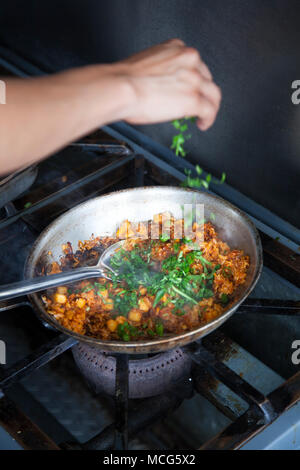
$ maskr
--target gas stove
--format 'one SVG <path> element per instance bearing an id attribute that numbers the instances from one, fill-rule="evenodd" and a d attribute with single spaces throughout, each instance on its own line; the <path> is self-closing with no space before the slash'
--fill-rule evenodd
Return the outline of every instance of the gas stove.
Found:
<path id="1" fill-rule="evenodd" d="M 185 348 L 147 357 L 111 356 L 53 331 L 41 324 L 26 299 L 1 302 L 0 338 L 6 346 L 6 365 L 0 366 L 0 448 L 51 449 L 206 449 L 270 448 L 300 448 L 300 437 L 295 430 L 300 421 L 300 367 L 292 362 L 293 347 L 300 338 L 300 268 L 298 247 L 300 236 L 298 231 L 231 188 L 227 185 L 210 188 L 248 212 L 260 231 L 264 252 L 265 265 L 260 281 L 251 296 L 225 325 L 204 339 Z M 185 178 L 184 167 L 194 170 L 192 166 L 124 124 L 118 124 L 97 132 L 80 142 L 74 143 L 41 163 L 28 173 L 32 177 L 27 189 L 16 181 L 10 185 L 10 200 L 3 199 L 0 216 L 0 241 L 2 284 L 22 279 L 24 262 L 36 237 L 56 217 L 84 200 L 112 191 L 137 186 L 180 184 Z"/>

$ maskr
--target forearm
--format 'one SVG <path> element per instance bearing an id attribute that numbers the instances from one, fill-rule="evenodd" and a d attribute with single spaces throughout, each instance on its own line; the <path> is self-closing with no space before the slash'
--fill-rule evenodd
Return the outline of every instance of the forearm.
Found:
<path id="1" fill-rule="evenodd" d="M 133 96 L 129 85 L 119 72 L 110 65 L 100 66 L 96 65 L 72 70 L 47 77 L 30 79 L 6 79 L 6 104 L 0 105 L 0 173 L 4 174 L 51 154 L 71 141 L 105 124 L 124 118 Z"/>
<path id="2" fill-rule="evenodd" d="M 0 174 L 6 173 L 47 156 L 73 140 L 90 132 L 99 126 L 123 119 L 132 124 L 151 124 L 189 116 L 197 116 L 197 125 L 202 130 L 206 130 L 213 124 L 220 106 L 221 92 L 214 83 L 210 72 L 196 50 L 185 46 L 181 40 L 175 39 L 153 47 L 115 64 L 89 66 L 42 78 L 28 79 L 6 79 L 7 103 L 0 105 Z"/>

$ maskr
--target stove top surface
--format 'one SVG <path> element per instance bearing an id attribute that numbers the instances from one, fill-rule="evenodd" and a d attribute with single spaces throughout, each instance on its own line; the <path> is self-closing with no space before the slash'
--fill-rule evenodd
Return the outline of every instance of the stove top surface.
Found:
<path id="1" fill-rule="evenodd" d="M 104 193 L 141 184 L 178 184 L 178 180 L 147 160 L 146 164 L 141 157 L 132 159 L 130 147 L 108 135 L 101 133 L 79 145 L 70 146 L 39 164 L 37 177 L 31 188 L 0 210 L 0 244 L 2 284 L 22 279 L 24 262 L 36 237 L 49 223 L 66 210 L 87 199 Z M 71 352 L 67 351 L 7 389 L 6 396 L 18 404 L 24 413 L 43 429 L 54 442 L 59 443 L 69 441 L 86 442 L 114 421 L 114 403 L 110 396 L 95 394 L 80 374 L 74 362 Z M 262 315 L 258 308 L 257 313 L 237 314 L 215 333 L 209 336 L 208 343 L 212 349 L 219 344 L 227 344 L 227 355 L 222 355 L 221 360 L 263 394 L 269 394 L 298 371 L 298 366 L 291 362 L 292 342 L 300 337 L 300 326 L 296 317 L 275 315 Z M 248 410 L 246 404 L 221 383 L 209 387 L 209 393 L 203 389 L 205 378 L 198 383 L 199 394 L 194 391 L 190 380 L 186 380 L 178 388 L 180 397 L 186 398 L 168 418 L 149 427 L 141 439 L 130 440 L 131 448 L 199 448 Z M 7 355 L 7 368 L 55 338 L 56 334 L 43 326 L 29 306 L 23 306 L 1 314 L 0 338 L 6 343 Z M 251 298 L 292 300 L 299 301 L 299 289 L 284 277 L 265 266 L 260 280 L 252 294 Z M 214 404 L 223 399 L 223 410 Z M 140 405 L 137 400 L 129 405 L 133 408 Z M 226 343 L 227 337 L 231 337 L 230 344 Z"/>

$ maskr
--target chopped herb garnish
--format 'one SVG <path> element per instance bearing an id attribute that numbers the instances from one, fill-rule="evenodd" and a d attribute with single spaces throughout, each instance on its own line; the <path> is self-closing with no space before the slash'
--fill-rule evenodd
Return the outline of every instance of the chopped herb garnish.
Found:
<path id="1" fill-rule="evenodd" d="M 229 300 L 228 295 L 227 295 L 224 293 L 222 293 L 220 297 L 221 302 L 224 304 L 228 303 Z"/>
<path id="2" fill-rule="evenodd" d="M 186 133 L 189 131 L 188 127 L 189 121 L 191 122 L 195 122 L 195 118 L 193 117 L 186 117 L 186 118 L 174 120 L 172 123 L 175 128 L 178 132 L 173 138 L 172 141 L 171 149 L 175 150 L 175 155 L 184 157 L 186 156 L 186 152 L 184 148 L 185 141 L 189 139 L 190 139 L 191 135 Z"/>
<path id="3" fill-rule="evenodd" d="M 188 295 L 184 292 L 180 290 L 174 286 L 172 286 L 172 289 L 181 296 L 185 298 L 189 301 L 197 305 L 198 303 L 197 301 Z"/>
<path id="4" fill-rule="evenodd" d="M 120 338 L 124 341 L 130 341 L 133 337 L 133 339 L 138 336 L 139 336 L 140 333 L 138 329 L 127 322 L 122 323 L 124 324 L 119 324 L 117 328 L 117 332 Z"/>
<path id="5" fill-rule="evenodd" d="M 175 242 L 173 245 L 174 252 L 177 253 L 178 252 L 180 247 L 180 243 Z"/>
<path id="6" fill-rule="evenodd" d="M 163 235 L 160 235 L 159 239 L 161 240 L 159 241 L 166 242 L 170 240 L 170 236 L 166 234 L 161 234 Z"/>
<path id="7" fill-rule="evenodd" d="M 106 290 L 106 286 L 100 283 L 96 282 L 95 281 L 94 286 L 99 290 L 97 291 L 102 291 Z"/>
<path id="8" fill-rule="evenodd" d="M 222 269 L 222 275 L 227 278 L 230 278 L 232 275 L 232 271 L 230 267 L 231 266 L 224 266 Z"/>
<path id="9" fill-rule="evenodd" d="M 164 328 L 162 323 L 157 323 L 155 327 L 156 331 L 156 332 L 159 336 L 163 336 L 164 332 Z"/>
<path id="10" fill-rule="evenodd" d="M 153 308 L 155 308 L 161 299 L 164 295 L 166 291 L 166 289 L 160 289 L 157 293 L 153 304 Z"/>
<path id="11" fill-rule="evenodd" d="M 90 291 L 94 289 L 94 286 L 92 285 L 88 285 L 86 286 L 83 288 L 82 288 L 81 292 L 84 292 L 85 293 Z"/>
<path id="12" fill-rule="evenodd" d="M 199 250 L 194 250 L 185 254 L 182 250 L 177 254 L 173 254 L 161 262 L 161 272 L 153 271 L 151 262 L 145 263 L 143 248 L 136 248 L 129 252 L 121 250 L 115 254 L 111 261 L 112 266 L 118 266 L 119 273 L 117 278 L 126 285 L 127 291 L 123 291 L 123 297 L 117 294 L 114 299 L 114 306 L 121 314 L 126 316 L 131 309 L 138 306 L 136 291 L 140 285 L 146 286 L 149 294 L 155 296 L 152 308 L 155 308 L 161 301 L 165 294 L 168 294 L 168 301 L 163 303 L 164 307 L 172 303 L 178 311 L 188 304 L 197 305 L 202 299 L 212 297 L 214 294 L 212 288 L 213 279 L 215 271 L 220 268 L 220 264 L 212 268 L 212 263 L 204 258 L 203 253 Z M 203 267 L 203 273 L 198 275 L 193 273 L 193 262 L 200 261 Z M 178 243 L 178 251 L 181 246 L 191 241 L 185 238 Z"/>

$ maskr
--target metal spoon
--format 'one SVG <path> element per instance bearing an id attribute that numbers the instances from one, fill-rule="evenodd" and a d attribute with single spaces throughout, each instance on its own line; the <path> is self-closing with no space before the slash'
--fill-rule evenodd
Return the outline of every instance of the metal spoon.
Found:
<path id="1" fill-rule="evenodd" d="M 58 286 L 91 278 L 100 277 L 110 279 L 109 272 L 117 274 L 111 267 L 109 263 L 111 257 L 115 252 L 115 251 L 121 247 L 125 240 L 123 240 L 112 245 L 105 250 L 100 257 L 96 266 L 90 266 L 80 267 L 70 271 L 66 271 L 56 274 L 46 276 L 42 276 L 0 286 L 0 300 L 4 300 L 30 294 Z"/>

